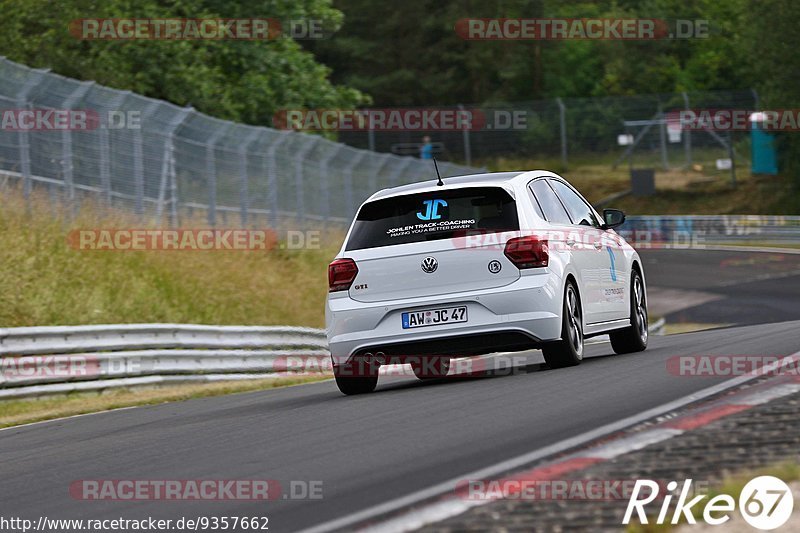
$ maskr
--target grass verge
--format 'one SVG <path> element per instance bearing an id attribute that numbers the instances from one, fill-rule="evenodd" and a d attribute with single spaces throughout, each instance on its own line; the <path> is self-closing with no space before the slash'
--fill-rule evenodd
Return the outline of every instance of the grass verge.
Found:
<path id="1" fill-rule="evenodd" d="M 669 335 L 686 333 L 711 329 L 725 327 L 729 326 L 730 324 L 699 323 L 686 322 L 684 323 L 679 322 L 675 323 L 666 322 L 664 329 L 664 335 Z"/>
<path id="2" fill-rule="evenodd" d="M 800 191 L 795 183 L 787 176 L 753 176 L 745 166 L 737 167 L 737 185 L 732 187 L 728 171 L 717 171 L 714 167 L 712 158 L 692 169 L 663 171 L 654 163 L 657 194 L 649 197 L 624 197 L 613 202 L 613 207 L 621 209 L 632 215 L 717 214 L 763 214 L 786 215 L 800 214 Z M 496 157 L 478 162 L 491 170 L 512 170 L 551 169 L 561 174 L 577 187 L 591 203 L 597 203 L 611 195 L 630 189 L 629 169 L 625 165 L 612 169 L 613 158 L 607 155 L 593 158 L 572 158 L 568 169 L 562 169 L 560 161 L 549 159 Z"/>
<path id="3" fill-rule="evenodd" d="M 34 194 L 29 211 L 16 190 L 0 192 L 3 204 L 0 211 L 0 275 L 4 288 L 0 293 L 0 327 L 113 323 L 148 323 L 157 322 L 258 325 L 295 325 L 322 327 L 324 323 L 324 303 L 327 292 L 327 264 L 337 253 L 343 234 L 322 229 L 319 247 L 299 249 L 277 248 L 266 251 L 219 250 L 215 251 L 133 251 L 79 250 L 68 245 L 67 237 L 71 229 L 97 229 L 148 228 L 145 224 L 126 218 L 121 213 L 109 216 L 85 206 L 77 217 L 68 221 L 44 195 Z M 182 221 L 181 227 L 208 227 L 201 222 L 192 225 Z"/>
<path id="4" fill-rule="evenodd" d="M 7 427 L 46 420 L 134 406 L 149 405 L 230 394 L 278 388 L 330 379 L 328 375 L 263 379 L 248 381 L 231 381 L 202 384 L 172 385 L 161 388 L 112 389 L 101 393 L 79 393 L 35 399 L 6 400 L 0 402 L 0 427 Z"/>

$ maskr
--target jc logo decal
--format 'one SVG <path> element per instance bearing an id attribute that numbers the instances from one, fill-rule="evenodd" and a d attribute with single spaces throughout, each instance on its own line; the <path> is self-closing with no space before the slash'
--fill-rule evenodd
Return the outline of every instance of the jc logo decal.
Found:
<path id="1" fill-rule="evenodd" d="M 422 202 L 427 206 L 426 213 L 418 212 L 417 211 L 416 216 L 421 220 L 436 220 L 442 218 L 438 211 L 439 206 L 448 206 L 447 201 L 439 199 L 435 199 L 433 200 L 426 200 Z"/>

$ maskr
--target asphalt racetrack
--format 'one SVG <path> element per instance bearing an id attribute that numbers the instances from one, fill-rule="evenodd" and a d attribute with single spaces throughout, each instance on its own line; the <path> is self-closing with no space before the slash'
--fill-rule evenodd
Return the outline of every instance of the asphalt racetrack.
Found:
<path id="1" fill-rule="evenodd" d="M 732 325 L 705 331 L 653 338 L 646 353 L 615 356 L 607 342 L 587 347 L 587 358 L 580 366 L 554 371 L 542 368 L 540 351 L 526 352 L 513 372 L 498 372 L 495 376 L 421 382 L 412 377 L 383 377 L 374 394 L 352 397 L 342 396 L 331 381 L 288 388 L 101 413 L 0 431 L 0 467 L 3 515 L 30 518 L 170 518 L 210 516 L 268 516 L 270 531 L 295 531 L 316 526 L 404 496 L 658 406 L 723 381 L 726 377 L 679 376 L 667 371 L 667 361 L 674 356 L 704 354 L 745 355 L 787 355 L 800 351 L 800 282 L 800 254 L 661 250 L 641 252 L 651 296 L 651 311 L 661 305 L 668 320 Z M 70 483 L 84 479 L 179 480 L 204 479 L 275 479 L 286 492 L 291 480 L 322 482 L 322 499 L 311 500 L 277 499 L 269 502 L 225 501 L 80 501 L 70 496 Z"/>

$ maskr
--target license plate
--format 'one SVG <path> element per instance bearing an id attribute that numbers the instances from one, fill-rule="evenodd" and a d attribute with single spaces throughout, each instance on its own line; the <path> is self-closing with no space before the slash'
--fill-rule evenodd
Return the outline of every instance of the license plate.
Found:
<path id="1" fill-rule="evenodd" d="M 407 329 L 453 323 L 460 323 L 467 322 L 467 306 L 458 306 L 456 307 L 451 307 L 420 311 L 406 312 L 402 312 L 402 325 L 403 329 Z"/>

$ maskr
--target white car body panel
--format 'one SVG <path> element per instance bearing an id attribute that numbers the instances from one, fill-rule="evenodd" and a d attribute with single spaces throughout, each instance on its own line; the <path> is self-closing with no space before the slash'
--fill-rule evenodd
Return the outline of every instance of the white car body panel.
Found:
<path id="1" fill-rule="evenodd" d="M 368 349 L 371 354 L 391 346 L 407 348 L 409 353 L 426 342 L 438 341 L 438 346 L 453 347 L 452 356 L 463 345 L 470 347 L 470 339 L 479 339 L 487 352 L 508 347 L 501 342 L 508 333 L 512 339 L 527 339 L 531 346 L 560 339 L 564 289 L 568 275 L 574 277 L 580 294 L 585 334 L 592 335 L 630 326 L 630 275 L 635 261 L 644 279 L 641 262 L 636 251 L 613 230 L 566 224 L 552 224 L 539 216 L 536 201 L 527 184 L 540 177 L 567 181 L 550 171 L 537 170 L 524 172 L 484 174 L 445 178 L 443 188 L 431 181 L 378 191 L 365 202 L 420 193 L 448 191 L 466 187 L 502 187 L 515 200 L 520 229 L 485 235 L 466 246 L 464 241 L 452 238 L 351 250 L 346 248 L 353 231 L 354 221 L 336 258 L 350 258 L 356 262 L 358 272 L 349 290 L 329 293 L 326 306 L 326 328 L 334 364 L 342 364 Z M 550 263 L 545 267 L 519 269 L 504 255 L 503 246 L 510 237 L 532 233 L 547 233 Z M 401 312 L 425 310 L 458 305 L 466 305 L 468 321 L 410 329 L 401 327 Z M 427 256 L 438 260 L 438 268 L 432 273 L 424 272 L 420 264 Z M 486 269 L 490 261 L 500 261 L 500 272 L 493 273 Z M 492 344 L 493 334 L 498 340 L 497 347 Z"/>

